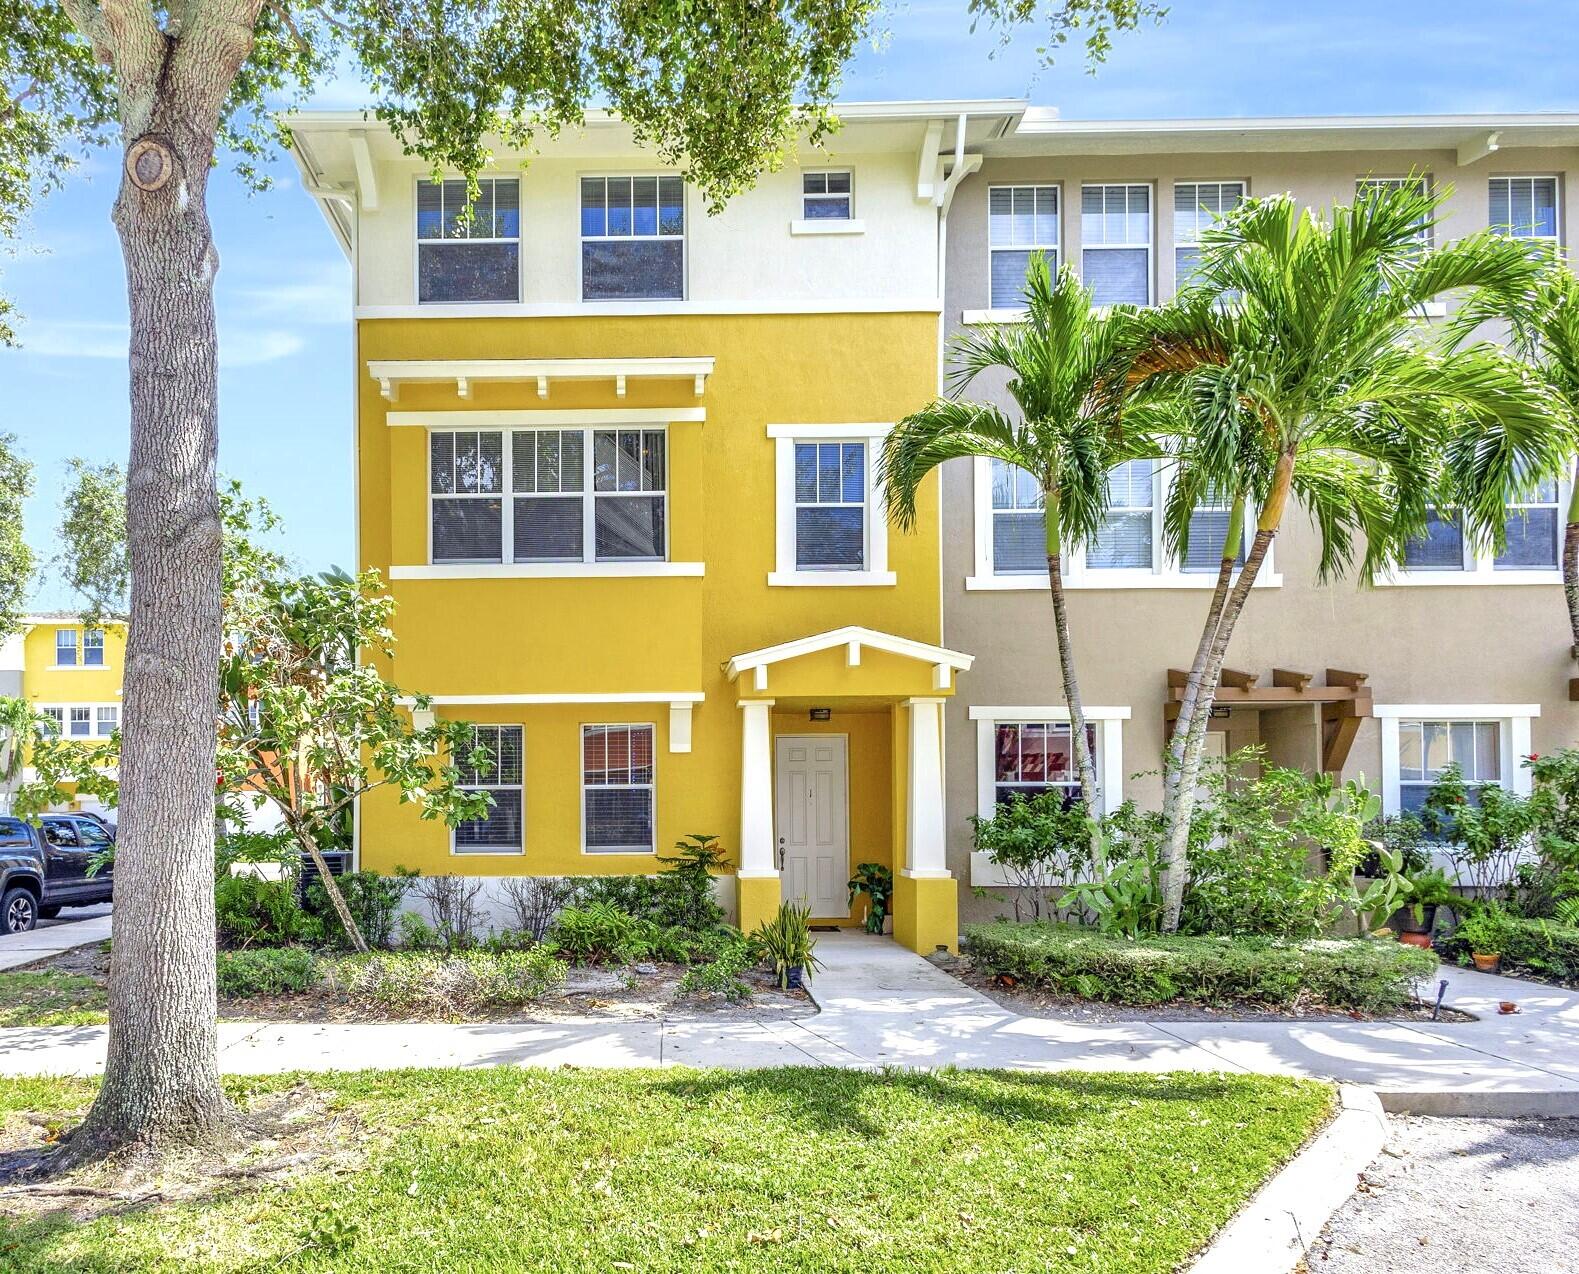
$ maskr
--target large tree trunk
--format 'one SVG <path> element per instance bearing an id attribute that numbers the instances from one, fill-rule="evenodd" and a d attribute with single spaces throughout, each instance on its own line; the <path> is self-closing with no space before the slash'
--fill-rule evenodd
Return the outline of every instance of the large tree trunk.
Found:
<path id="1" fill-rule="evenodd" d="M 1097 811 L 1097 788 L 1082 699 L 1076 672 L 1061 572 L 1061 553 L 1048 553 L 1050 587 L 1063 688 L 1070 715 L 1072 745 L 1079 778 L 1082 798 L 1088 813 L 1095 818 Z"/>
<path id="2" fill-rule="evenodd" d="M 1579 660 L 1579 462 L 1577 462 L 1566 519 L 1562 563 L 1563 580 L 1572 640 L 1571 654 L 1574 659 Z"/>
<path id="3" fill-rule="evenodd" d="M 130 321 L 130 447 L 127 488 L 127 546 L 131 573 L 129 634 L 124 674 L 118 846 L 114 880 L 114 936 L 109 983 L 109 1039 L 104 1081 L 93 1107 L 62 1153 L 63 1167 L 118 1148 L 225 1143 L 238 1125 L 218 1078 L 214 938 L 214 806 L 218 667 L 221 639 L 221 526 L 216 486 L 217 418 L 217 338 L 213 292 L 217 261 L 206 211 L 206 189 L 220 109 L 249 48 L 257 7 L 221 2 L 193 9 L 179 39 L 158 30 L 146 5 L 118 4 L 71 13 L 116 71 L 126 152 L 113 219 L 123 246 Z"/>

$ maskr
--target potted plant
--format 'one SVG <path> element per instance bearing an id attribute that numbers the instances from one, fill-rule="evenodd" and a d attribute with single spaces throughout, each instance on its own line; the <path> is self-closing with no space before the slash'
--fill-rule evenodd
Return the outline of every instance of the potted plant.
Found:
<path id="1" fill-rule="evenodd" d="M 1482 972 L 1493 973 L 1498 971 L 1502 955 L 1513 935 L 1510 919 L 1502 907 L 1495 903 L 1487 903 L 1477 908 L 1461 920 L 1454 934 L 1469 949 L 1475 968 Z"/>
<path id="2" fill-rule="evenodd" d="M 857 895 L 865 894 L 868 900 L 864 924 L 866 933 L 877 934 L 885 933 L 885 923 L 889 916 L 889 906 L 893 889 L 893 878 L 891 870 L 887 866 L 868 862 L 857 865 L 855 874 L 848 882 L 848 903 L 853 907 Z"/>
<path id="3" fill-rule="evenodd" d="M 1428 868 L 1407 873 L 1410 887 L 1406 902 L 1388 919 L 1388 927 L 1394 931 L 1403 943 L 1429 948 L 1438 907 L 1451 904 L 1458 898 L 1451 883 L 1441 868 Z"/>
<path id="4" fill-rule="evenodd" d="M 801 989 L 804 981 L 809 981 L 811 972 L 821 966 L 814 954 L 815 943 L 810 934 L 810 907 L 786 901 L 782 903 L 775 916 L 758 927 L 752 936 L 773 966 L 782 990 Z"/>

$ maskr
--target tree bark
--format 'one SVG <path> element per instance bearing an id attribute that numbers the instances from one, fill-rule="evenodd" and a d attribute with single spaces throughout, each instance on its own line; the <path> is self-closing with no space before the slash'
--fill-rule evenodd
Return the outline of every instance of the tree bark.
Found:
<path id="1" fill-rule="evenodd" d="M 1572 637 L 1571 656 L 1579 661 L 1579 461 L 1576 468 L 1565 528 L 1562 564 L 1563 581 Z"/>
<path id="2" fill-rule="evenodd" d="M 1047 557 L 1056 635 L 1064 693 L 1070 714 L 1072 745 L 1078 771 L 1082 798 L 1088 814 L 1094 818 L 1097 813 L 1097 788 L 1082 699 L 1076 672 L 1061 572 L 1061 553 L 1051 551 Z"/>
<path id="3" fill-rule="evenodd" d="M 110 971 L 108 1052 L 103 1084 L 91 1110 L 61 1153 L 62 1168 L 129 1145 L 157 1152 L 170 1145 L 221 1144 L 234 1138 L 240 1121 L 220 1087 L 217 1060 L 214 925 L 214 795 L 216 780 L 216 704 L 221 636 L 221 525 L 217 488 L 217 339 L 213 283 L 218 264 L 206 211 L 206 189 L 221 109 L 236 74 L 250 51 L 257 6 L 218 0 L 192 12 L 180 39 L 158 29 L 146 4 L 108 1 L 101 7 L 69 6 L 69 11 L 116 74 L 126 158 L 113 219 L 123 248 L 130 322 L 130 446 L 127 487 L 127 548 L 131 574 L 129 633 L 124 674 L 118 846 L 114 881 L 115 929 Z"/>

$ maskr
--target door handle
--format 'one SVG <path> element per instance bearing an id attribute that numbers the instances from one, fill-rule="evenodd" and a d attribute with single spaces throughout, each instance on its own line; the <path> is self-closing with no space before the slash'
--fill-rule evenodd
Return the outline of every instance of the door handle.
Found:
<path id="1" fill-rule="evenodd" d="M 785 839 L 782 835 L 778 840 L 778 870 L 783 871 L 786 851 Z"/>

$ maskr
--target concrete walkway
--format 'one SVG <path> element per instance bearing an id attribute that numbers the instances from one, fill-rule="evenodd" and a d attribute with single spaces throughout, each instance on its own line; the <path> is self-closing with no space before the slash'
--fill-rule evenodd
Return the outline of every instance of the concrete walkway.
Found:
<path id="1" fill-rule="evenodd" d="M 220 1023 L 221 1069 L 233 1073 L 410 1066 L 555 1065 L 622 1067 L 675 1065 L 745 1067 L 783 1065 L 1004 1067 L 1031 1070 L 1247 1071 L 1330 1078 L 1373 1087 L 1389 1110 L 1465 1114 L 1579 1114 L 1579 994 L 1443 967 L 1450 984 L 1446 1003 L 1482 1017 L 1477 1023 L 1445 1024 L 1349 1021 L 1078 1024 L 1017 1015 L 886 939 L 840 932 L 818 936 L 818 953 L 824 964 L 812 987 L 822 1012 L 800 1020 L 720 1022 L 702 1014 L 655 1021 L 467 1024 L 388 1024 Z M 103 1065 L 105 1029 L 60 1027 L 0 1030 L 0 1074 L 93 1073 Z M 1522 1012 L 1499 1018 L 1495 1002 L 1516 999 Z"/>
<path id="2" fill-rule="evenodd" d="M 107 905 L 65 910 L 57 919 L 39 919 L 35 930 L 20 934 L 0 934 L 0 971 L 51 957 L 76 947 L 102 941 L 111 936 L 111 908 Z"/>

